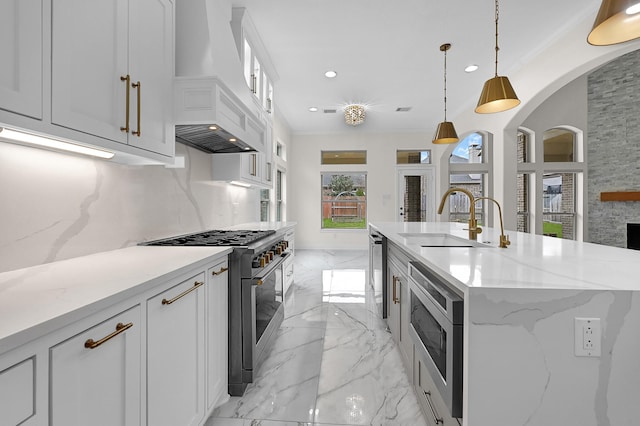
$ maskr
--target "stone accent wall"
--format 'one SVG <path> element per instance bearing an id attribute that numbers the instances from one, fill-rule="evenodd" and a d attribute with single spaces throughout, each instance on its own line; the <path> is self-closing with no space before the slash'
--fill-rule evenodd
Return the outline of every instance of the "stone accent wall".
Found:
<path id="1" fill-rule="evenodd" d="M 640 202 L 600 202 L 600 192 L 608 191 L 640 190 L 640 50 L 625 55 L 607 64 L 590 74 L 588 80 L 588 215 L 588 240 L 592 242 L 619 247 L 626 247 L 626 223 L 640 223 Z"/>

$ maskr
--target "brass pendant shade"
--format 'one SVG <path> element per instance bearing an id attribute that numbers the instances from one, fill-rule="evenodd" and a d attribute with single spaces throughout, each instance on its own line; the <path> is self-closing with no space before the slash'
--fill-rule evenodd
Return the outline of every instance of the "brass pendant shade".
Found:
<path id="1" fill-rule="evenodd" d="M 587 40 L 589 44 L 601 46 L 617 44 L 635 39 L 640 37 L 640 0 L 603 0 L 597 16 L 592 30 L 589 34 Z"/>
<path id="2" fill-rule="evenodd" d="M 500 112 L 516 107 L 520 102 L 507 76 L 496 76 L 485 82 L 475 112 L 482 114 Z"/>
<path id="3" fill-rule="evenodd" d="M 456 131 L 452 122 L 447 121 L 446 115 L 447 111 L 446 84 L 446 52 L 451 48 L 451 44 L 446 43 L 440 46 L 440 51 L 444 52 L 444 121 L 439 123 L 437 127 L 436 132 L 432 141 L 433 144 L 448 144 L 455 143 L 459 141 Z"/>
<path id="4" fill-rule="evenodd" d="M 435 134 L 432 143 L 437 144 L 446 144 L 455 143 L 459 141 L 456 131 L 452 122 L 445 121 L 439 123 Z"/>
<path id="5" fill-rule="evenodd" d="M 509 80 L 506 76 L 498 76 L 498 54 L 499 50 L 498 41 L 498 23 L 499 19 L 498 0 L 495 0 L 495 76 L 485 82 L 484 86 L 475 111 L 482 114 L 502 112 L 515 107 L 520 104 L 520 102 Z"/>

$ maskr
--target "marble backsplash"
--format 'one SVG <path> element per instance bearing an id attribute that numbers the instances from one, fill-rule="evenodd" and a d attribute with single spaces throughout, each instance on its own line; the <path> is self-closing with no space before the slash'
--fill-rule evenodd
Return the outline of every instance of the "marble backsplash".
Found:
<path id="1" fill-rule="evenodd" d="M 259 190 L 242 188 L 211 180 L 211 156 L 177 143 L 176 155 L 185 156 L 185 168 L 172 169 L 161 166 L 130 166 L 0 142 L 0 272 L 12 270 L 103 251 L 127 247 L 146 240 L 251 222 L 259 221 Z"/>

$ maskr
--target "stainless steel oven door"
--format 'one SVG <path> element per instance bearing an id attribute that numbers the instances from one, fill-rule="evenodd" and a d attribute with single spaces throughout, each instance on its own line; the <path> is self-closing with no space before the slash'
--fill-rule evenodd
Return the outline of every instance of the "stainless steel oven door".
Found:
<path id="1" fill-rule="evenodd" d="M 243 293 L 249 297 L 243 296 L 243 345 L 246 348 L 242 351 L 244 370 L 251 370 L 255 373 L 268 353 L 267 348 L 271 347 L 277 331 L 284 318 L 282 262 L 290 255 L 285 252 L 283 256 L 278 256 L 264 269 L 263 273 L 250 279 L 242 279 Z"/>
<path id="2" fill-rule="evenodd" d="M 415 345 L 416 355 L 420 357 L 448 408 L 452 417 L 462 417 L 462 376 L 463 338 L 463 325 L 453 323 L 443 310 L 441 306 L 429 292 L 437 294 L 438 285 L 431 280 L 427 282 L 433 286 L 427 289 L 410 275 L 422 274 L 411 265 L 410 270 L 409 288 L 410 292 L 410 318 L 409 333 Z M 462 302 L 461 297 L 458 302 Z"/>

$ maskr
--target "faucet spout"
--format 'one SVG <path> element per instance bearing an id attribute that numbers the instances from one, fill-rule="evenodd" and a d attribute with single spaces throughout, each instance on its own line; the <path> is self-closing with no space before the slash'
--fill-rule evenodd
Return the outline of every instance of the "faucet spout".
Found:
<path id="1" fill-rule="evenodd" d="M 469 240 L 477 240 L 477 235 L 482 232 L 482 228 L 478 227 L 475 212 L 475 201 L 477 201 L 471 192 L 463 188 L 453 187 L 446 191 L 441 200 L 440 205 L 438 209 L 438 214 L 442 214 L 443 209 L 446 201 L 449 195 L 453 193 L 460 192 L 464 193 L 468 197 L 470 201 L 469 216 L 468 225 L 469 223 Z"/>
<path id="2" fill-rule="evenodd" d="M 497 200 L 490 197 L 480 197 L 476 198 L 474 202 L 485 199 L 492 201 L 497 205 L 499 214 L 501 231 L 499 248 L 507 248 L 510 243 L 509 236 L 504 234 L 503 217 L 501 207 Z"/>

